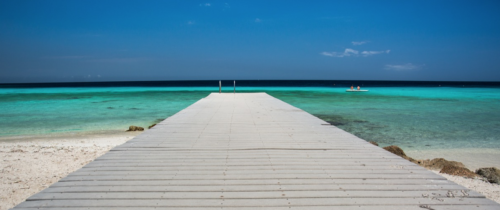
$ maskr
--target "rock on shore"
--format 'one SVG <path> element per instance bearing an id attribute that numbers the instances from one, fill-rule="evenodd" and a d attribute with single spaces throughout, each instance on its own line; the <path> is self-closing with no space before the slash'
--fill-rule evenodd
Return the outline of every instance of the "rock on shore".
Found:
<path id="1" fill-rule="evenodd" d="M 418 160 L 417 163 L 418 164 L 426 168 L 433 170 L 440 170 L 446 166 L 460 167 L 464 168 L 465 167 L 463 163 L 455 161 L 449 161 L 443 158 L 434 158 L 436 159 L 428 160 L 430 159 L 424 160 Z"/>
<path id="2" fill-rule="evenodd" d="M 129 130 L 126 131 L 144 131 L 144 128 L 143 127 L 135 126 L 131 125 L 133 126 L 129 126 Z"/>
<path id="3" fill-rule="evenodd" d="M 395 145 L 393 145 L 382 148 L 388 151 L 405 159 L 418 164 L 416 160 L 412 158 L 407 156 L 401 148 Z"/>
<path id="4" fill-rule="evenodd" d="M 477 174 L 473 172 L 466 168 L 463 163 L 455 161 L 449 161 L 443 158 L 437 158 L 430 160 L 429 159 L 425 160 L 416 160 L 412 158 L 407 156 L 401 148 L 395 145 L 384 147 L 384 149 L 390 152 L 403 158 L 426 168 L 430 170 L 436 170 L 441 173 L 464 177 L 473 178 L 477 176 Z M 495 172 L 495 170 L 491 168 L 486 168 L 488 169 L 481 170 L 481 175 L 479 172 L 478 174 L 491 180 L 490 182 L 494 183 L 498 183 L 500 174 L 497 168 Z M 496 177 L 495 174 L 499 174 Z"/>
<path id="5" fill-rule="evenodd" d="M 406 159 L 407 156 L 406 155 L 403 150 L 399 147 L 395 145 L 391 145 L 391 146 L 384 147 L 383 149 L 384 149 L 394 154 L 404 158 Z"/>
<path id="6" fill-rule="evenodd" d="M 451 175 L 460 176 L 464 177 L 473 178 L 477 176 L 475 173 L 464 167 L 457 166 L 451 165 L 445 165 L 440 171 L 440 173 L 450 174 Z"/>
<path id="7" fill-rule="evenodd" d="M 500 170 L 496 168 L 492 167 L 490 168 L 481 168 L 477 170 L 476 169 L 476 173 L 484 177 L 491 183 L 495 183 L 500 184 Z"/>

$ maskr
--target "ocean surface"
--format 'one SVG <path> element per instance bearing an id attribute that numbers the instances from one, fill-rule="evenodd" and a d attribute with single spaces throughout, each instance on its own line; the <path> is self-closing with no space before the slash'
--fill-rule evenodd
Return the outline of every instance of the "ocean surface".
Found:
<path id="1" fill-rule="evenodd" d="M 382 146 L 395 144 L 405 149 L 438 149 L 479 148 L 500 149 L 500 83 L 427 82 L 342 81 L 237 81 L 237 92 L 264 92 L 310 113 L 366 140 L 378 142 Z M 125 131 L 129 125 L 148 126 L 169 117 L 212 92 L 218 92 L 218 81 L 194 81 L 190 82 L 138 82 L 27 84 L 0 84 L 0 137 L 13 136 L 26 136 L 83 132 L 114 131 Z M 344 91 L 352 84 L 361 86 L 370 92 L 350 93 Z M 233 92 L 233 81 L 223 81 L 223 92 Z"/>

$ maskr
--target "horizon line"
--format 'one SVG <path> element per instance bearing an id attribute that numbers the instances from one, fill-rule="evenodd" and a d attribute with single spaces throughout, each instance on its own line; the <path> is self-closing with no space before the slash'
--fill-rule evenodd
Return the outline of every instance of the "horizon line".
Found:
<path id="1" fill-rule="evenodd" d="M 440 82 L 445 83 L 500 83 L 500 81 L 454 81 L 432 80 L 353 80 L 355 79 L 338 80 L 311 79 L 304 80 L 298 79 L 250 79 L 236 80 L 232 79 L 214 80 L 213 79 L 207 80 L 200 80 L 194 79 L 192 80 L 139 80 L 135 81 L 127 80 L 98 81 L 89 81 L 67 82 L 14 82 L 0 83 L 0 85 L 12 85 L 35 84 L 74 84 L 97 83 L 126 83 L 149 82 L 198 82 L 221 81 L 280 81 L 278 82 L 287 81 L 320 82 L 334 81 L 345 82 L 351 81 L 364 82 L 429 82 L 436 83 Z"/>

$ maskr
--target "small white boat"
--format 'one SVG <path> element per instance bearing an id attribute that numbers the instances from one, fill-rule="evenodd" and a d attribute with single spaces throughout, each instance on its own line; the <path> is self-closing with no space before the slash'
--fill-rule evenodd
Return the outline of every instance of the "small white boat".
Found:
<path id="1" fill-rule="evenodd" d="M 347 89 L 346 92 L 368 92 L 368 90 L 359 90 L 355 89 L 351 90 L 352 89 Z"/>

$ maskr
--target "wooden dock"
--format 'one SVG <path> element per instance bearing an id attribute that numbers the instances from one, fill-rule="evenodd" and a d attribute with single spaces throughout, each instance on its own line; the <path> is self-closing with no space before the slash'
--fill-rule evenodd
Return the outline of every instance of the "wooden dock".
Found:
<path id="1" fill-rule="evenodd" d="M 102 209 L 240 209 L 326 209 L 366 210 L 371 209 L 397 210 L 454 209 L 500 209 L 500 205 L 475 192 L 454 183 L 421 167 L 388 152 L 303 111 L 264 93 L 222 94 L 216 93 L 202 99 L 124 144 L 119 146 L 15 207 L 14 210 L 53 209 L 89 210 Z"/>

